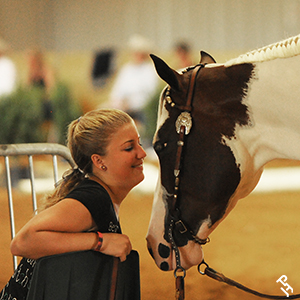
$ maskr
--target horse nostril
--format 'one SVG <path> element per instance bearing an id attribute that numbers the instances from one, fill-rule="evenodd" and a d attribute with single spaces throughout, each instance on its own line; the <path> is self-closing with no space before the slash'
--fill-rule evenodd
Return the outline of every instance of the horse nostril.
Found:
<path id="1" fill-rule="evenodd" d="M 170 248 L 167 246 L 161 243 L 160 243 L 158 247 L 158 251 L 159 255 L 163 258 L 168 258 L 170 255 Z"/>
<path id="2" fill-rule="evenodd" d="M 163 271 L 169 271 L 169 264 L 166 262 L 162 262 L 160 265 L 160 269 Z"/>

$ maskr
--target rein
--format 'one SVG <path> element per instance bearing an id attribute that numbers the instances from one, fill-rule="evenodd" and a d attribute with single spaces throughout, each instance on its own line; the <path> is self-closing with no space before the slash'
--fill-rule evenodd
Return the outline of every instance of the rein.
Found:
<path id="1" fill-rule="evenodd" d="M 186 275 L 186 270 L 181 266 L 180 253 L 177 245 L 174 239 L 173 233 L 176 228 L 181 234 L 187 235 L 188 239 L 193 241 L 201 245 L 208 243 L 211 239 L 200 239 L 191 231 L 188 228 L 180 218 L 180 212 L 177 205 L 180 180 L 180 176 L 182 156 L 182 152 L 184 144 L 185 135 L 188 135 L 192 126 L 192 118 L 191 114 L 192 110 L 192 105 L 197 76 L 201 69 L 206 66 L 203 64 L 197 64 L 193 70 L 190 79 L 188 88 L 186 105 L 178 105 L 172 101 L 169 88 L 167 89 L 165 98 L 167 102 L 171 107 L 175 107 L 182 111 L 178 117 L 175 124 L 176 130 L 179 136 L 177 143 L 177 150 L 174 171 L 175 180 L 174 185 L 174 193 L 169 205 L 169 221 L 167 233 L 173 250 L 175 254 L 176 264 L 176 268 L 174 272 L 176 290 L 175 297 L 178 300 L 183 300 L 185 296 L 184 293 L 184 279 Z M 235 287 L 244 291 L 263 298 L 274 299 L 286 299 L 287 296 L 280 296 L 264 294 L 246 287 L 209 267 L 209 265 L 203 260 L 198 266 L 198 272 L 202 275 L 206 275 L 211 278 Z M 288 296 L 291 299 L 296 299 L 300 298 L 300 294 L 296 294 Z M 205 270 L 201 271 L 202 265 L 205 265 Z"/>

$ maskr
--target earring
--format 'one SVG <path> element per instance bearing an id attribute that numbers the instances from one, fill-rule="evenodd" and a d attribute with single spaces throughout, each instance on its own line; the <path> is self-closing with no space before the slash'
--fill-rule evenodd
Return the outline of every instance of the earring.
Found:
<path id="1" fill-rule="evenodd" d="M 107 167 L 104 165 L 103 166 L 102 164 L 101 169 L 105 171 L 107 170 Z"/>

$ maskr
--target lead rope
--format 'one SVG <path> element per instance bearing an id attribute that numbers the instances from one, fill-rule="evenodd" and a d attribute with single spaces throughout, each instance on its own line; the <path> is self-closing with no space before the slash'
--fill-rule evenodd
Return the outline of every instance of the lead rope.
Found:
<path id="1" fill-rule="evenodd" d="M 171 219 L 168 230 L 168 235 L 173 249 L 175 253 L 176 264 L 176 268 L 174 272 L 175 282 L 175 299 L 178 300 L 184 300 L 185 296 L 184 291 L 184 279 L 186 275 L 186 270 L 181 266 L 179 249 L 177 247 L 173 237 L 173 233 L 174 219 Z M 184 273 L 182 275 L 178 275 L 179 271 L 180 272 Z"/>
<path id="2" fill-rule="evenodd" d="M 262 298 L 275 299 L 298 299 L 300 298 L 300 294 L 296 294 L 287 296 L 281 296 L 264 294 L 256 291 L 245 286 L 231 279 L 209 267 L 209 265 L 204 261 L 198 265 L 198 272 L 202 275 L 207 275 L 207 276 L 220 282 L 223 282 L 231 286 L 233 286 L 248 293 L 258 296 Z M 204 271 L 201 271 L 201 268 L 202 264 L 206 266 Z"/>

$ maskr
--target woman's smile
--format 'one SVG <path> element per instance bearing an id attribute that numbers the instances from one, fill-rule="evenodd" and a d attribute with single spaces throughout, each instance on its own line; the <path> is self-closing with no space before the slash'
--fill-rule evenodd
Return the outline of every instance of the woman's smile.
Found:
<path id="1" fill-rule="evenodd" d="M 141 170 L 142 172 L 143 170 L 143 160 L 142 162 L 132 166 L 132 168 L 136 168 Z"/>

